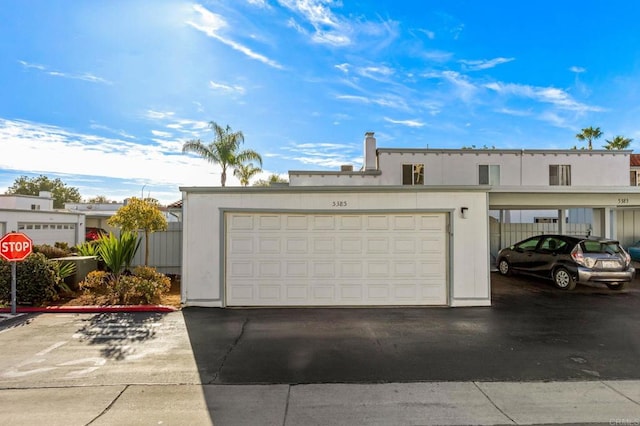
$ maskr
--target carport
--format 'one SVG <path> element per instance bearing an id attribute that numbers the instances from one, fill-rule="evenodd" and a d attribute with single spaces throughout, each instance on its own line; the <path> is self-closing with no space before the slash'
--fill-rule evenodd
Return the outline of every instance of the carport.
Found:
<path id="1" fill-rule="evenodd" d="M 547 233 L 597 235 L 617 239 L 625 246 L 637 240 L 640 235 L 640 194 L 636 187 L 619 187 L 603 189 L 585 188 L 570 186 L 554 188 L 524 188 L 494 187 L 489 193 L 489 210 L 499 211 L 501 219 L 505 216 L 503 212 L 511 210 L 552 210 L 557 212 L 557 222 L 548 224 L 514 223 L 509 226 L 502 219 L 492 225 L 491 238 L 491 253 L 493 257 L 499 249 L 522 239 L 541 233 Z M 568 216 L 569 221 L 564 220 Z"/>

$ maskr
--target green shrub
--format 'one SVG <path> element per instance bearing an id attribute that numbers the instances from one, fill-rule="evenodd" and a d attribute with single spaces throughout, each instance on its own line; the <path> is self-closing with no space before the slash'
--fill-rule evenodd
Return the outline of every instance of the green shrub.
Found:
<path id="1" fill-rule="evenodd" d="M 44 245 L 33 245 L 33 253 L 41 253 L 48 259 L 52 259 L 56 258 L 67 257 L 73 253 L 67 248 L 66 250 L 62 248 L 50 246 L 51 245 L 42 244 Z"/>
<path id="2" fill-rule="evenodd" d="M 171 285 L 171 281 L 169 277 L 161 273 L 157 272 L 154 268 L 142 266 L 138 266 L 133 270 L 133 275 L 140 280 L 134 286 L 136 294 L 143 298 L 146 303 L 151 303 L 159 301 L 161 295 L 170 291 Z"/>
<path id="3" fill-rule="evenodd" d="M 24 260 L 17 263 L 16 267 L 17 271 L 16 276 L 16 292 L 17 304 L 22 305 L 34 305 L 39 306 L 47 302 L 55 300 L 58 298 L 56 287 L 59 283 L 60 279 L 56 273 L 55 268 L 43 253 L 33 253 Z M 10 263 L 0 259 L 0 300 L 11 303 L 11 267 Z"/>
<path id="4" fill-rule="evenodd" d="M 143 304 L 156 303 L 160 300 L 160 296 L 170 290 L 171 284 L 170 278 L 163 274 L 158 272 L 153 268 L 141 266 L 135 268 L 131 274 L 123 274 L 117 275 L 103 271 L 92 271 L 87 276 L 80 284 L 80 288 L 84 291 L 85 295 L 93 296 L 93 300 L 101 304 L 105 303 L 112 304 Z"/>
<path id="5" fill-rule="evenodd" d="M 66 242 L 55 242 L 54 245 L 54 247 L 64 250 L 67 252 L 69 252 L 71 251 L 68 243 Z"/>
<path id="6" fill-rule="evenodd" d="M 93 241 L 87 241 L 77 245 L 74 248 L 75 253 L 80 256 L 94 256 L 99 257 L 99 240 L 95 240 Z"/>
<path id="7" fill-rule="evenodd" d="M 139 247 L 141 241 L 138 237 L 136 233 L 123 231 L 119 237 L 115 237 L 112 232 L 98 240 L 98 251 L 107 268 L 111 272 L 117 277 L 125 270 L 129 269 L 131 263 Z"/>
<path id="8" fill-rule="evenodd" d="M 57 289 L 68 293 L 72 293 L 72 291 L 65 281 L 66 278 L 72 276 L 76 271 L 77 267 L 75 263 L 68 261 L 59 261 L 54 259 L 49 261 L 53 268 L 56 275 L 56 285 Z"/>

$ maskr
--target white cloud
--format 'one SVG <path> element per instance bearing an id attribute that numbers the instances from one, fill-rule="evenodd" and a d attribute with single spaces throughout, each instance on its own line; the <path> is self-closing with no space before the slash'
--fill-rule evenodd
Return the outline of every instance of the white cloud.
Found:
<path id="1" fill-rule="evenodd" d="M 346 63 L 341 64 L 335 65 L 335 67 L 346 74 L 349 73 L 350 64 Z"/>
<path id="2" fill-rule="evenodd" d="M 502 95 L 509 96 L 509 95 L 527 98 L 550 104 L 562 109 L 580 112 L 593 112 L 604 111 L 600 107 L 588 105 L 577 101 L 570 96 L 566 91 L 551 87 L 541 87 L 509 83 L 494 82 L 486 84 L 485 87 Z"/>
<path id="3" fill-rule="evenodd" d="M 97 83 L 111 85 L 112 82 L 101 77 L 95 75 L 91 73 L 83 73 L 79 74 L 64 72 L 53 70 L 49 70 L 46 66 L 38 64 L 32 64 L 25 61 L 19 60 L 18 62 L 25 68 L 30 69 L 34 69 L 42 72 L 46 74 L 54 77 L 58 77 L 85 81 L 93 83 Z"/>
<path id="4" fill-rule="evenodd" d="M 251 5 L 256 6 L 262 8 L 270 8 L 270 5 L 265 1 L 267 0 L 247 0 L 247 4 L 248 3 Z"/>
<path id="5" fill-rule="evenodd" d="M 457 72 L 453 71 L 443 71 L 440 76 L 445 80 L 452 84 L 455 90 L 457 96 L 461 99 L 468 102 L 473 98 L 477 91 L 477 87 L 465 76 Z"/>
<path id="6" fill-rule="evenodd" d="M 510 62 L 515 60 L 515 58 L 507 58 L 499 57 L 494 59 L 486 60 L 462 60 L 458 61 L 463 65 L 464 70 L 473 71 L 488 69 L 496 67 L 498 65 Z"/>
<path id="7" fill-rule="evenodd" d="M 279 63 L 263 55 L 258 53 L 247 47 L 228 38 L 221 36 L 219 32 L 229 26 L 222 16 L 211 12 L 201 5 L 195 4 L 193 8 L 197 15 L 195 20 L 190 20 L 185 23 L 210 37 L 215 39 L 237 51 L 242 53 L 252 59 L 257 60 L 271 67 L 279 69 L 284 68 Z"/>
<path id="8" fill-rule="evenodd" d="M 349 46 L 355 43 L 354 39 L 359 35 L 365 35 L 367 40 L 375 39 L 376 48 L 386 46 L 390 40 L 396 38 L 398 24 L 392 21 L 372 22 L 359 19 L 350 19 L 334 12 L 332 8 L 342 6 L 341 2 L 333 0 L 278 0 L 279 4 L 295 13 L 303 20 L 302 24 L 293 19 L 289 20 L 288 25 L 300 33 L 310 38 L 313 43 L 326 44 L 338 47 Z M 388 40 L 380 40 L 385 36 Z M 311 29 L 305 29 L 305 24 Z"/>
<path id="9" fill-rule="evenodd" d="M 90 125 L 91 130 L 92 129 L 99 130 L 104 130 L 116 135 L 129 139 L 136 139 L 136 137 L 130 134 L 123 130 L 115 129 L 110 128 L 110 127 L 94 123 Z"/>
<path id="10" fill-rule="evenodd" d="M 219 185 L 219 176 L 220 168 L 194 156 L 180 154 L 182 142 L 176 142 L 154 139 L 152 143 L 145 144 L 111 138 L 100 137 L 72 131 L 60 127 L 19 120 L 9 120 L 0 118 L 0 151 L 13 152 L 11 156 L 0 156 L 0 168 L 28 173 L 50 173 L 72 175 L 80 175 L 153 182 L 159 185 L 175 185 L 176 191 L 171 198 L 178 197 L 177 186 L 193 186 L 206 184 Z M 64 159 L 64 161 L 51 161 L 52 158 Z"/>
<path id="11" fill-rule="evenodd" d="M 586 72 L 586 69 L 582 67 L 574 66 L 573 66 L 568 69 L 572 72 L 577 73 L 577 74 Z"/>
<path id="12" fill-rule="evenodd" d="M 236 93 L 242 95 L 245 93 L 245 88 L 241 86 L 237 85 L 229 85 L 221 83 L 217 83 L 213 81 L 210 81 L 209 84 L 210 88 L 217 90 L 228 92 Z"/>
<path id="13" fill-rule="evenodd" d="M 418 120 L 395 120 L 384 116 L 384 120 L 391 123 L 395 124 L 399 124 L 404 126 L 418 128 L 425 126 L 425 123 L 422 122 Z"/>
<path id="14" fill-rule="evenodd" d="M 386 66 L 370 66 L 368 67 L 363 67 L 356 70 L 359 75 L 376 80 L 380 80 L 381 77 L 388 77 L 394 74 L 394 70 Z"/>
<path id="15" fill-rule="evenodd" d="M 299 143 L 283 147 L 282 150 L 292 154 L 274 155 L 284 159 L 297 161 L 303 164 L 309 165 L 320 166 L 326 168 L 337 168 L 345 164 L 359 164 L 362 162 L 361 157 L 356 154 L 357 151 L 356 146 L 352 145 L 335 143 Z"/>
<path id="16" fill-rule="evenodd" d="M 507 108 L 499 108 L 501 109 L 496 110 L 496 112 L 508 115 L 516 116 L 521 117 L 530 116 L 532 111 L 518 110 Z"/>
<path id="17" fill-rule="evenodd" d="M 352 31 L 347 21 L 342 20 L 333 13 L 329 6 L 336 3 L 330 0 L 277 0 L 281 5 L 301 15 L 314 29 L 312 36 L 312 40 L 318 43 L 322 43 L 340 46 L 351 44 L 351 40 L 348 34 Z M 301 32 L 304 30 L 296 22 L 294 28 Z"/>
<path id="18" fill-rule="evenodd" d="M 424 34 L 427 38 L 431 40 L 435 39 L 435 32 L 430 30 L 424 29 L 418 29 L 418 31 Z"/>
<path id="19" fill-rule="evenodd" d="M 144 114 L 146 118 L 154 120 L 160 120 L 169 118 L 173 117 L 176 113 L 169 111 L 164 111 L 166 112 L 151 110 L 147 110 Z"/>
<path id="20" fill-rule="evenodd" d="M 453 57 L 453 53 L 439 50 L 428 50 L 421 52 L 421 55 L 428 60 L 435 62 L 440 63 L 448 62 Z"/>
<path id="21" fill-rule="evenodd" d="M 151 130 L 151 133 L 155 136 L 165 138 L 169 138 L 173 136 L 173 134 L 169 132 L 155 130 Z"/>
<path id="22" fill-rule="evenodd" d="M 406 100 L 399 96 L 394 95 L 386 94 L 387 95 L 370 97 L 355 95 L 337 95 L 336 99 L 349 101 L 362 103 L 367 104 L 372 104 L 384 107 L 389 107 L 397 109 L 408 110 Z"/>

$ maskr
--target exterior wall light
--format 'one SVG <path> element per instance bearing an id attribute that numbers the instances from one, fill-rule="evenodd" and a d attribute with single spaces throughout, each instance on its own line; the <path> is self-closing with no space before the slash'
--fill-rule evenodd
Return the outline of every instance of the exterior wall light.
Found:
<path id="1" fill-rule="evenodd" d="M 466 219 L 467 217 L 468 207 L 461 207 L 460 210 L 461 218 Z"/>

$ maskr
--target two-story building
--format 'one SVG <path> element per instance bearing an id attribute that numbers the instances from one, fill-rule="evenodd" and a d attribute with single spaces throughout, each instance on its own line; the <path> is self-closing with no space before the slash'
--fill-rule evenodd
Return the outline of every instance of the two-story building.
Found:
<path id="1" fill-rule="evenodd" d="M 501 222 L 513 210 L 551 210 L 557 213 L 556 232 L 566 233 L 565 219 L 569 209 L 587 209 L 592 212 L 587 232 L 614 237 L 619 230 L 616 221 L 619 210 L 640 206 L 640 192 L 629 184 L 630 151 L 538 150 L 399 149 L 377 148 L 374 133 L 365 133 L 363 166 L 357 170 L 347 164 L 338 171 L 289 171 L 289 185 L 266 188 L 183 187 L 183 256 L 182 277 L 183 301 L 186 305 L 215 306 L 392 306 L 400 305 L 435 306 L 486 306 L 491 304 L 490 279 L 492 240 L 491 222 Z M 496 212 L 497 219 L 491 220 L 490 211 Z M 504 243 L 504 238 L 497 238 L 496 244 Z"/>

